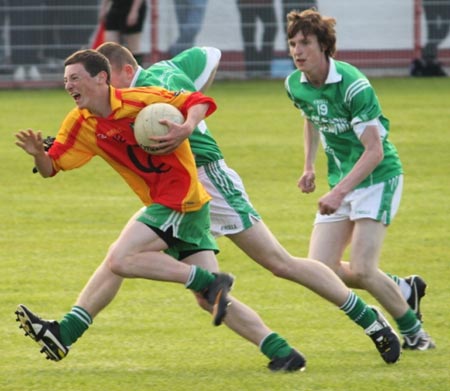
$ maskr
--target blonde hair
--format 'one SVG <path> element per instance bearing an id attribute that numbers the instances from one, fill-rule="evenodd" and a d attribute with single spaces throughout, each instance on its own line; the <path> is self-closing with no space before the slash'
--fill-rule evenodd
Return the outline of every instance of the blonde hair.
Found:
<path id="1" fill-rule="evenodd" d="M 138 64 L 136 60 L 130 50 L 123 46 L 117 43 L 113 42 L 106 42 L 99 46 L 96 50 L 107 58 L 112 66 L 116 68 L 123 68 L 123 66 L 127 64 L 132 65 L 135 70 L 138 68 Z"/>

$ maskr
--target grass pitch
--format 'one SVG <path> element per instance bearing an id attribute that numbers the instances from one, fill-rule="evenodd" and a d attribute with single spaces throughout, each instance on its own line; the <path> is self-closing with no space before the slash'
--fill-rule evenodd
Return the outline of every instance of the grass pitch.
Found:
<path id="1" fill-rule="evenodd" d="M 409 390 L 449 390 L 449 276 L 450 156 L 447 149 L 450 144 L 450 79 L 373 79 L 385 113 L 391 121 L 391 138 L 399 150 L 406 171 L 404 194 L 400 211 L 386 237 L 381 264 L 383 270 L 402 275 L 418 273 L 428 281 L 429 289 L 422 305 L 426 330 L 436 339 L 437 349 L 427 352 L 404 352 L 399 363 L 391 366 L 384 364 L 369 339 L 338 310 L 303 287 L 273 277 L 242 254 L 226 239 L 219 240 L 221 268 L 237 276 L 234 295 L 256 310 L 270 327 L 284 336 L 308 358 L 308 368 L 304 373 L 272 374 L 265 368 L 267 360 L 256 348 L 223 326 L 215 328 L 210 325 L 210 317 L 197 308 L 191 295 L 180 286 L 139 280 L 127 280 L 115 301 L 95 319 L 93 326 L 74 346 L 66 359 L 58 363 L 46 361 L 34 342 L 22 336 L 14 319 L 16 305 L 23 302 L 43 317 L 58 320 L 68 311 L 82 288 L 129 217 L 141 204 L 117 175 L 98 158 L 82 169 L 45 180 L 31 173 L 32 160 L 14 145 L 14 132 L 29 127 L 54 134 L 65 114 L 74 104 L 63 91 L 0 91 L 2 113 L 0 142 L 2 191 L 0 195 L 1 294 L 0 319 L 0 389 L 5 391 L 54 389 L 84 391 L 103 390 L 286 390 L 322 391 Z M 209 92 L 217 101 L 219 109 L 208 121 L 230 165 L 241 175 L 253 203 L 279 240 L 294 254 L 305 255 L 317 200 L 326 190 L 324 158 L 320 154 L 317 166 L 318 188 L 314 194 L 304 195 L 295 187 L 303 164 L 301 118 L 285 95 L 282 81 L 264 82 L 218 82 Z M 361 292 L 368 302 L 375 303 L 371 297 Z"/>

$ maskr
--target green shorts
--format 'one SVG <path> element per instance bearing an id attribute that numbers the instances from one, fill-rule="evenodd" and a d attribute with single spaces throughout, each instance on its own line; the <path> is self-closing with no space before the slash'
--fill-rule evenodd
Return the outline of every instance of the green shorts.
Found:
<path id="1" fill-rule="evenodd" d="M 192 254 L 200 251 L 209 250 L 218 253 L 219 251 L 216 241 L 210 232 L 210 227 L 209 204 L 205 204 L 200 210 L 186 213 L 175 211 L 160 204 L 155 203 L 143 209 L 137 220 L 145 224 L 154 230 L 167 244 L 169 248 L 166 252 L 175 258 L 180 260 Z"/>

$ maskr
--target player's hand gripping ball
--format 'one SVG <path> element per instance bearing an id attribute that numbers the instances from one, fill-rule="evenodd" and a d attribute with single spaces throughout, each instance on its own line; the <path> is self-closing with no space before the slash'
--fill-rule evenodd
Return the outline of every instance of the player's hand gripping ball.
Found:
<path id="1" fill-rule="evenodd" d="M 154 103 L 147 106 L 140 111 L 135 119 L 134 128 L 134 133 L 136 140 L 140 147 L 150 154 L 157 149 L 158 141 L 150 140 L 149 137 L 166 135 L 168 132 L 168 128 L 166 125 L 159 123 L 160 120 L 165 119 L 169 120 L 178 124 L 184 123 L 185 119 L 181 112 L 175 107 L 166 103 Z"/>

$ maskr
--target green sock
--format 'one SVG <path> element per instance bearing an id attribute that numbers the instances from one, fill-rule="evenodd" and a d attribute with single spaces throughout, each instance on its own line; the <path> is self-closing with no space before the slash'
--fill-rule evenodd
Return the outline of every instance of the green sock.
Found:
<path id="1" fill-rule="evenodd" d="M 399 276 L 388 273 L 385 273 L 388 277 L 392 279 L 398 286 L 400 283 L 401 278 Z"/>
<path id="2" fill-rule="evenodd" d="M 263 354 L 271 360 L 274 356 L 281 357 L 285 357 L 289 355 L 292 351 L 292 347 L 288 344 L 286 340 L 278 335 L 278 334 L 273 332 L 264 338 L 260 345 L 260 349 Z"/>
<path id="3" fill-rule="evenodd" d="M 204 289 L 214 281 L 216 277 L 210 272 L 195 265 L 191 267 L 191 271 L 188 280 L 185 285 L 187 288 L 198 292 Z"/>
<path id="4" fill-rule="evenodd" d="M 366 329 L 376 321 L 377 317 L 374 311 L 359 297 L 353 292 L 350 292 L 347 301 L 339 308 L 342 310 L 356 323 L 360 326 Z"/>
<path id="5" fill-rule="evenodd" d="M 70 312 L 65 315 L 63 319 L 59 322 L 60 328 L 60 335 L 62 342 L 65 346 L 71 346 L 89 327 L 92 323 L 92 319 L 90 315 L 82 308 L 78 306 L 74 306 Z"/>
<path id="6" fill-rule="evenodd" d="M 417 319 L 416 315 L 412 309 L 408 307 L 408 311 L 401 317 L 396 319 L 395 320 L 398 326 L 399 330 L 402 335 L 409 335 L 417 333 L 421 328 L 421 322 Z"/>

